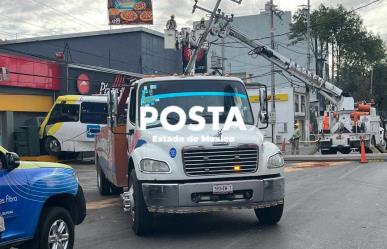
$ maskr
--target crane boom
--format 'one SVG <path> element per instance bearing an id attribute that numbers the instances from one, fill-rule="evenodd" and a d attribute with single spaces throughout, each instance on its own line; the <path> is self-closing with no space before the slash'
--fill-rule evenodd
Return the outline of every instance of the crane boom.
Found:
<path id="1" fill-rule="evenodd" d="M 294 77 L 311 87 L 319 90 L 322 95 L 335 105 L 339 107 L 338 109 L 343 110 L 340 107 L 342 104 L 342 95 L 343 91 L 331 83 L 323 79 L 312 72 L 308 71 L 307 70 L 290 59 L 285 57 L 276 51 L 258 41 L 250 39 L 248 36 L 242 33 L 234 27 L 230 25 L 228 34 L 235 39 L 253 49 L 254 53 L 259 55 L 271 62 Z"/>

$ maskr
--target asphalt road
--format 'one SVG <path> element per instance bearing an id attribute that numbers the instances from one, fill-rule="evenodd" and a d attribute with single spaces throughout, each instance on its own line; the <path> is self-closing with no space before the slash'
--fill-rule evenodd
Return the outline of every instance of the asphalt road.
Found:
<path id="1" fill-rule="evenodd" d="M 320 248 L 387 248 L 387 163 L 375 162 L 363 165 L 356 163 L 304 163 L 288 165 L 286 176 L 286 188 L 285 211 L 283 218 L 278 225 L 269 227 L 259 225 L 253 211 L 247 210 L 206 214 L 157 216 L 154 226 L 154 232 L 146 237 L 138 237 L 132 232 L 128 222 L 129 216 L 123 213 L 119 197 L 100 197 L 96 188 L 96 174 L 92 165 L 79 165 L 75 166 L 79 173 L 80 180 L 84 188 L 88 204 L 88 215 L 84 223 L 76 228 L 76 249 L 119 249 L 123 248 L 144 249 L 194 249 L 263 248 L 279 249 L 284 248 L 307 249 Z"/>

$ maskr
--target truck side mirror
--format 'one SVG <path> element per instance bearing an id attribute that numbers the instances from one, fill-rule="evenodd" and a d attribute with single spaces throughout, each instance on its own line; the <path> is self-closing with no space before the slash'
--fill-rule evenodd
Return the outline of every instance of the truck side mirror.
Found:
<path id="1" fill-rule="evenodd" d="M 5 169 L 9 170 L 13 170 L 20 166 L 20 160 L 19 156 L 15 153 L 9 152 L 7 152 L 5 156 Z"/>
<path id="2" fill-rule="evenodd" d="M 265 129 L 267 128 L 269 123 L 268 120 L 269 120 L 268 113 L 268 105 L 267 88 L 265 87 L 263 87 L 259 89 L 259 99 L 260 107 L 258 117 L 259 120 L 258 125 L 259 123 L 264 125 L 263 127 L 257 126 L 261 129 Z"/>
<path id="3" fill-rule="evenodd" d="M 108 92 L 107 98 L 108 110 L 108 118 L 107 123 L 110 128 L 113 128 L 117 126 L 117 113 L 118 101 L 118 97 L 117 90 L 115 89 L 110 89 Z"/>

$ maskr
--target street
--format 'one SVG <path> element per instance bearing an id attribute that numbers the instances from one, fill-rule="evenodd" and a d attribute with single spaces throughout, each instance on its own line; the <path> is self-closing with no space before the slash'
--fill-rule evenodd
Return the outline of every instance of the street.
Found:
<path id="1" fill-rule="evenodd" d="M 285 212 L 281 221 L 278 225 L 270 227 L 259 225 L 253 211 L 249 210 L 204 214 L 159 216 L 155 218 L 154 232 L 146 237 L 136 237 L 130 228 L 128 215 L 123 213 L 119 197 L 101 197 L 97 191 L 96 182 L 96 173 L 93 165 L 75 165 L 88 202 L 88 215 L 84 223 L 76 228 L 75 249 L 81 249 L 90 248 L 101 249 L 117 248 L 154 249 L 223 248 L 338 248 L 385 248 L 387 243 L 387 196 L 384 192 L 387 188 L 387 163 L 381 162 L 374 162 L 367 164 L 362 164 L 351 162 L 329 163 L 320 162 L 316 163 L 299 163 L 288 165 L 286 171 L 286 185 Z"/>

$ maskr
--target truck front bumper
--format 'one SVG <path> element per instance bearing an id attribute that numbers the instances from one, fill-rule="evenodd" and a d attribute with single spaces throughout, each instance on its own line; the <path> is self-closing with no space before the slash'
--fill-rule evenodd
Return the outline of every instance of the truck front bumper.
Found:
<path id="1" fill-rule="evenodd" d="M 285 182 L 283 177 L 279 176 L 274 178 L 243 180 L 220 180 L 208 182 L 167 183 L 142 183 L 142 189 L 145 202 L 150 212 L 165 213 L 189 213 L 218 211 L 234 209 L 250 209 L 270 207 L 283 204 L 284 194 L 284 188 Z M 233 192 L 228 194 L 213 194 L 213 186 L 222 184 L 233 185 Z"/>

